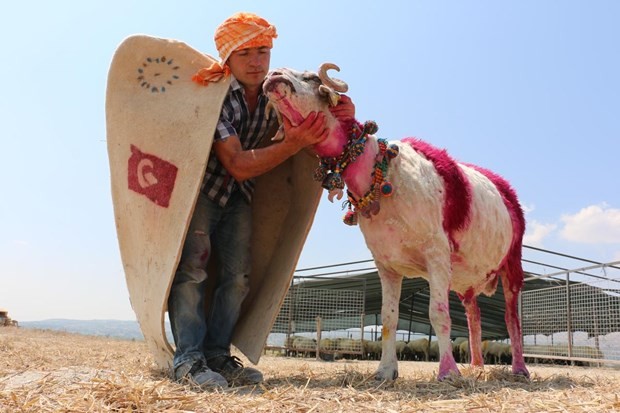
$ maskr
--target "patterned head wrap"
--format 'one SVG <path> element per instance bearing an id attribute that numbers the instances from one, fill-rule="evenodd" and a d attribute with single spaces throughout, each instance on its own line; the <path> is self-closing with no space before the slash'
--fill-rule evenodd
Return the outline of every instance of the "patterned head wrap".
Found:
<path id="1" fill-rule="evenodd" d="M 214 63 L 210 66 L 199 70 L 192 78 L 192 80 L 207 87 L 210 82 L 216 82 L 231 73 L 226 63 L 232 52 L 253 47 L 272 47 L 274 38 L 277 38 L 276 28 L 264 19 L 253 13 L 240 12 L 225 20 L 216 30 L 214 38 L 217 50 L 221 59 L 219 63 Z"/>

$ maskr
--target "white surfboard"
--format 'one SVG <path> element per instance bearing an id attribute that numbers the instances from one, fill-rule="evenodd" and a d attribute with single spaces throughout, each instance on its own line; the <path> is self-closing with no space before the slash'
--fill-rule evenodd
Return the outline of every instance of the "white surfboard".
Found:
<path id="1" fill-rule="evenodd" d="M 107 140 L 115 218 L 120 251 L 132 307 L 149 348 L 158 366 L 166 369 L 172 365 L 173 343 L 168 342 L 164 328 L 168 296 L 204 173 L 218 116 L 229 85 L 229 79 L 204 87 L 192 82 L 191 77 L 199 69 L 210 65 L 215 59 L 192 48 L 183 42 L 142 35 L 133 35 L 124 40 L 115 52 L 109 71 L 106 98 Z M 303 151 L 258 179 L 253 207 L 254 223 L 252 246 L 253 271 L 250 277 L 251 290 L 245 301 L 232 343 L 254 363 L 259 361 L 266 340 L 290 284 L 293 273 L 320 200 L 321 188 L 311 177 L 317 160 Z M 213 285 L 214 276 L 208 282 Z"/>

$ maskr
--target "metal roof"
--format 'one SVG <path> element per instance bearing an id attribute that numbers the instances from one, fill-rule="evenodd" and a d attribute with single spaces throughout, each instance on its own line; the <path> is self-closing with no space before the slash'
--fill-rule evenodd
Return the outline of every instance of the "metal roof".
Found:
<path id="1" fill-rule="evenodd" d="M 297 278 L 291 289 L 304 288 L 338 290 L 357 290 L 362 289 L 365 293 L 365 313 L 364 322 L 365 326 L 381 324 L 381 316 L 382 294 L 380 280 L 377 270 L 369 273 L 329 278 Z M 398 330 L 410 331 L 423 334 L 433 334 L 429 320 L 429 305 L 430 293 L 428 283 L 424 278 L 403 278 L 399 311 Z M 507 338 L 508 334 L 504 319 L 504 311 L 505 307 L 503 289 L 500 281 L 496 293 L 490 297 L 482 295 L 478 296 L 478 303 L 481 313 L 482 339 L 500 339 Z M 452 322 L 451 337 L 468 337 L 467 319 L 461 301 L 454 292 L 450 292 L 450 314 Z M 524 286 L 524 291 L 561 285 L 566 281 L 529 279 Z M 526 273 L 526 279 L 532 274 Z"/>

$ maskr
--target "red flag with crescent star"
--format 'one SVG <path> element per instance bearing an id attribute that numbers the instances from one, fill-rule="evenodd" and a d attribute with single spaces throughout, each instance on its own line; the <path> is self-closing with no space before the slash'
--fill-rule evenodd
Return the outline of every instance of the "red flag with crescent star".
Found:
<path id="1" fill-rule="evenodd" d="M 157 205 L 167 208 L 169 204 L 174 187 L 178 169 L 175 165 L 156 156 L 143 152 L 134 145 L 131 145 L 131 155 L 128 161 L 128 188 L 133 191 L 143 195 Z"/>

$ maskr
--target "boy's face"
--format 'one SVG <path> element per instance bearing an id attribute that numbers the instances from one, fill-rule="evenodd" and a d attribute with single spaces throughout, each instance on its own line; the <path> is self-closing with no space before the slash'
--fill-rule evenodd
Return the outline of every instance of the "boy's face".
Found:
<path id="1" fill-rule="evenodd" d="M 232 73 L 239 82 L 248 87 L 259 87 L 263 81 L 269 70 L 271 49 L 268 47 L 254 47 L 235 51 L 231 54 L 227 62 Z"/>

